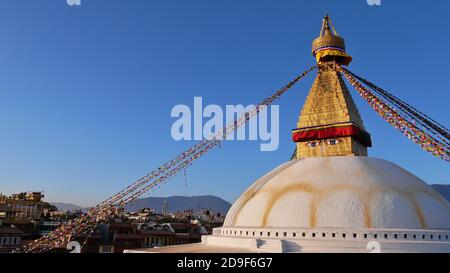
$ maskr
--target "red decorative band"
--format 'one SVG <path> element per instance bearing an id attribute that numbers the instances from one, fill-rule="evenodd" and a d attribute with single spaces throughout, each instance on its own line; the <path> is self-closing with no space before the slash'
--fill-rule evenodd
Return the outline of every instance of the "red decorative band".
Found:
<path id="1" fill-rule="evenodd" d="M 343 126 L 331 127 L 316 129 L 310 128 L 312 129 L 303 128 L 305 129 L 297 129 L 293 131 L 292 137 L 294 142 L 302 142 L 316 140 L 336 138 L 343 137 L 354 137 L 363 144 L 368 147 L 372 146 L 370 134 L 365 131 L 357 126 L 353 124 Z"/>

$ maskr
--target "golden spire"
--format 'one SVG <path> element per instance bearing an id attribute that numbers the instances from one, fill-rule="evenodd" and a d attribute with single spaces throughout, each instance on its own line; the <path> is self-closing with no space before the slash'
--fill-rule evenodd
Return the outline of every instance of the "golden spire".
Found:
<path id="1" fill-rule="evenodd" d="M 297 129 L 293 129 L 293 140 L 297 143 L 296 158 L 331 156 L 367 156 L 367 147 L 371 147 L 370 135 L 366 132 L 362 120 L 355 104 L 340 74 L 331 68 L 333 63 L 348 64 L 352 58 L 346 54 L 344 39 L 339 37 L 327 15 L 323 21 L 320 37 L 313 41 L 313 53 L 319 64 L 319 72 L 308 95 L 300 115 L 297 125 Z"/>
<path id="2" fill-rule="evenodd" d="M 319 63 L 331 61 L 335 61 L 343 65 L 348 65 L 352 61 L 352 57 L 348 55 L 345 51 L 345 42 L 343 38 L 339 36 L 337 32 L 332 24 L 331 20 L 327 14 L 323 20 L 321 29 L 319 37 L 314 40 L 312 44 L 312 53 L 314 57 L 316 57 L 317 62 Z"/>

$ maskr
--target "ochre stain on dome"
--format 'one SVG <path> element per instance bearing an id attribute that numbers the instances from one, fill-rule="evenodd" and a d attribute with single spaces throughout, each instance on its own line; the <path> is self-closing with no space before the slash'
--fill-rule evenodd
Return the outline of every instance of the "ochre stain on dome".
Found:
<path id="1" fill-rule="evenodd" d="M 427 194 L 432 197 L 441 204 L 445 207 L 446 207 L 449 212 L 450 212 L 450 207 L 448 202 L 438 193 L 436 191 L 425 188 L 421 188 L 416 190 L 419 191 L 423 193 Z"/>
<path id="2" fill-rule="evenodd" d="M 284 196 L 289 193 L 296 192 L 305 192 L 313 195 L 309 210 L 310 214 L 310 227 L 316 227 L 317 223 L 317 209 L 320 203 L 329 195 L 337 191 L 345 190 L 354 192 L 362 203 L 364 208 L 364 223 L 367 228 L 372 228 L 372 219 L 370 211 L 370 200 L 374 193 L 379 190 L 376 189 L 367 191 L 362 190 L 352 185 L 346 184 L 338 184 L 326 189 L 318 189 L 309 183 L 301 182 L 301 183 L 290 185 L 274 191 L 271 189 L 266 189 L 261 191 L 270 192 L 270 198 L 267 202 L 262 220 L 261 226 L 263 227 L 267 226 L 268 218 L 275 204 Z"/>
<path id="3" fill-rule="evenodd" d="M 372 218 L 371 213 L 370 207 L 368 206 L 366 202 L 364 202 L 364 214 L 365 226 L 368 228 L 372 228 L 373 226 Z M 369 197 L 370 199 L 370 196 Z"/>
<path id="4" fill-rule="evenodd" d="M 390 189 L 372 188 L 367 190 L 359 188 L 353 185 L 345 184 L 336 184 L 331 187 L 324 189 L 318 189 L 308 183 L 302 182 L 297 184 L 289 185 L 280 189 L 275 190 L 271 189 L 265 189 L 261 190 L 261 193 L 265 192 L 270 194 L 269 200 L 267 201 L 262 219 L 261 227 L 266 227 L 271 212 L 276 203 L 285 195 L 294 192 L 305 192 L 313 195 L 309 210 L 310 227 L 317 227 L 317 210 L 321 202 L 330 195 L 338 191 L 350 191 L 356 194 L 363 206 L 364 217 L 363 221 L 366 228 L 373 228 L 373 222 L 371 213 L 371 209 L 373 198 L 376 194 L 383 191 L 388 192 L 395 192 L 403 196 L 409 201 L 413 208 L 422 228 L 428 228 L 423 211 L 422 210 L 415 197 L 414 191 L 408 192 L 399 189 L 389 188 Z M 416 190 L 429 195 L 445 206 L 450 211 L 448 204 L 443 199 L 442 201 L 440 195 L 426 189 L 421 188 Z M 248 201 L 248 200 L 260 192 L 250 192 L 247 200 L 242 207 L 239 208 L 239 212 L 243 208 Z M 234 223 L 238 219 L 234 219 Z"/>
<path id="5" fill-rule="evenodd" d="M 317 195 L 314 195 L 310 206 L 310 226 L 316 226 L 317 224 L 317 210 L 319 202 L 319 197 L 318 199 Z M 272 208 L 271 207 L 269 212 L 266 212 L 269 214 Z"/>
<path id="6" fill-rule="evenodd" d="M 244 193 L 241 198 L 244 198 L 243 203 L 238 209 L 237 214 L 236 212 L 233 216 L 232 222 L 234 226 L 235 225 L 240 212 L 242 209 L 247 203 L 250 200 L 256 195 L 257 191 L 257 190 L 252 187 L 253 188 L 251 188 L 245 192 Z"/>
<path id="7" fill-rule="evenodd" d="M 424 213 L 417 201 L 416 194 L 417 193 L 422 193 L 427 195 L 435 199 L 435 201 L 436 201 L 442 205 L 450 212 L 450 207 L 447 202 L 441 195 L 434 191 L 429 189 L 430 188 L 418 187 L 413 187 L 412 189 L 406 192 L 406 191 L 396 188 L 392 188 L 391 191 L 394 191 L 406 197 L 412 205 L 421 224 L 421 227 L 425 229 L 428 228 L 427 222 L 426 222 Z"/>
<path id="8" fill-rule="evenodd" d="M 241 197 L 243 200 L 241 206 L 236 210 L 238 210 L 233 216 L 232 220 L 232 224 L 235 225 L 237 220 L 237 218 L 241 210 L 248 202 L 250 200 L 257 194 L 260 189 L 259 187 L 264 185 L 267 181 L 266 181 L 261 180 L 251 187 L 246 191 L 244 193 Z M 272 177 L 279 174 L 293 164 L 294 164 L 294 161 L 292 161 L 287 164 L 286 164 L 282 167 L 273 171 L 270 175 Z"/>
<path id="9" fill-rule="evenodd" d="M 318 200 L 321 201 L 331 194 L 332 194 L 338 191 L 350 191 L 356 194 L 363 206 L 363 218 L 364 224 L 366 228 L 372 228 L 373 224 L 371 212 L 371 208 L 372 198 L 377 193 L 382 191 L 378 188 L 361 189 L 354 185 L 344 183 L 342 184 L 336 184 L 329 188 L 324 189 L 319 192 L 319 196 Z M 311 222 L 311 227 L 315 227 L 316 223 Z"/>
<path id="10" fill-rule="evenodd" d="M 427 229 L 428 227 L 423 213 L 422 210 L 417 202 L 416 198 L 410 194 L 405 194 L 412 205 L 419 220 L 421 225 L 422 229 Z"/>
<path id="11" fill-rule="evenodd" d="M 302 191 L 300 192 L 305 192 L 313 194 L 317 192 L 317 189 L 316 189 L 311 185 L 307 183 L 299 183 L 297 184 L 293 184 L 275 191 L 269 190 L 271 191 L 269 200 L 267 202 L 262 219 L 262 226 L 266 226 L 267 224 L 267 219 L 273 207 L 278 200 L 282 197 L 288 193 Z M 310 222 L 316 220 L 312 219 L 311 219 L 314 215 L 315 218 L 315 213 L 310 212 L 310 217 Z M 312 202 L 310 210 L 311 212 L 313 209 L 313 203 L 315 202 Z"/>
<path id="12" fill-rule="evenodd" d="M 425 216 L 420 206 L 417 202 L 417 200 L 414 192 L 420 192 L 424 194 L 426 194 L 433 198 L 439 203 L 442 204 L 450 213 L 450 208 L 448 204 L 443 197 L 439 194 L 429 189 L 420 187 L 421 188 L 416 188 L 412 191 L 408 192 L 406 192 L 399 190 L 395 190 L 398 192 L 404 195 L 410 202 L 413 206 L 420 221 L 422 228 L 426 229 L 428 226 L 425 219 Z"/>

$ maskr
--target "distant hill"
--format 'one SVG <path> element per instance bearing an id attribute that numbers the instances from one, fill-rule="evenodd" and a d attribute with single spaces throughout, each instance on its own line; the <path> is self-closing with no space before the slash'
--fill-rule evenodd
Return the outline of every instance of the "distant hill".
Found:
<path id="1" fill-rule="evenodd" d="M 125 207 L 126 211 L 136 211 L 143 208 L 150 208 L 154 209 L 158 212 L 161 212 L 164 202 L 167 201 L 168 205 L 168 211 L 173 212 L 180 210 L 192 209 L 196 210 L 203 209 L 211 209 L 215 212 L 221 212 L 222 214 L 226 214 L 231 206 L 230 203 L 216 196 L 207 195 L 205 196 L 195 196 L 189 197 L 183 196 L 161 197 L 151 197 L 139 199 Z M 57 207 L 59 211 L 72 211 L 80 209 L 86 213 L 87 209 L 74 204 L 61 202 L 53 202 L 51 204 Z"/>
<path id="2" fill-rule="evenodd" d="M 131 204 L 126 206 L 126 211 L 136 211 L 142 208 L 152 208 L 159 212 L 161 212 L 164 202 L 167 201 L 168 207 L 168 212 L 174 212 L 178 210 L 195 209 L 193 210 L 206 209 L 211 209 L 215 212 L 221 212 L 222 214 L 226 214 L 231 206 L 230 203 L 216 196 L 207 195 L 205 196 L 195 196 L 189 197 L 183 196 L 161 197 L 151 197 L 139 199 Z"/>
<path id="3" fill-rule="evenodd" d="M 61 202 L 51 202 L 50 204 L 54 205 L 60 211 L 76 211 L 81 209 L 83 212 L 87 211 L 87 209 L 74 204 Z"/>
<path id="4" fill-rule="evenodd" d="M 434 185 L 430 185 L 437 191 L 445 198 L 450 202 L 450 185 L 440 185 L 436 184 Z"/>

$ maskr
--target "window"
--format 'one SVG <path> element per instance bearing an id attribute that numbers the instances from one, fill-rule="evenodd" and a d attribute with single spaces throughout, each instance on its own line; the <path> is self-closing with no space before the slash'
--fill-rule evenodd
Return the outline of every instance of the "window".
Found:
<path id="1" fill-rule="evenodd" d="M 283 235 L 285 238 L 287 236 L 287 232 L 284 232 Z"/>
<path id="2" fill-rule="evenodd" d="M 355 233 L 353 233 L 353 238 L 357 238 L 357 234 Z"/>
<path id="3" fill-rule="evenodd" d="M 326 237 L 326 233 L 322 233 L 322 237 Z"/>
<path id="4" fill-rule="evenodd" d="M 375 239 L 379 238 L 378 237 L 378 234 L 374 234 L 373 237 Z"/>
<path id="5" fill-rule="evenodd" d="M 422 234 L 422 239 L 425 239 L 425 234 Z"/>
<path id="6" fill-rule="evenodd" d="M 433 240 L 433 235 L 430 235 L 430 239 Z"/>
<path id="7" fill-rule="evenodd" d="M 279 235 L 278 231 L 277 233 L 276 231 L 275 236 L 278 237 Z"/>
<path id="8" fill-rule="evenodd" d="M 343 233 L 342 236 L 342 238 L 346 238 L 346 233 Z"/>
<path id="9" fill-rule="evenodd" d="M 362 236 L 366 239 L 369 237 L 367 236 L 369 235 L 365 234 Z"/>
<path id="10" fill-rule="evenodd" d="M 246 233 L 247 237 L 249 234 L 249 232 L 247 230 Z"/>
<path id="11" fill-rule="evenodd" d="M 332 233 L 332 237 L 335 238 L 336 237 L 336 233 Z"/>
<path id="12" fill-rule="evenodd" d="M 398 234 L 394 234 L 394 238 L 397 239 L 398 239 Z"/>
<path id="13" fill-rule="evenodd" d="M 404 239 L 408 239 L 408 235 L 406 234 L 404 234 Z"/>
<path id="14" fill-rule="evenodd" d="M 302 237 L 306 237 L 306 233 L 304 231 L 302 234 Z"/>
<path id="15" fill-rule="evenodd" d="M 316 235 L 316 233 L 312 233 L 312 234 L 313 239 Z"/>
<path id="16" fill-rule="evenodd" d="M 267 232 L 267 236 L 270 237 L 271 233 L 269 232 Z"/>
<path id="17" fill-rule="evenodd" d="M 293 237 L 297 237 L 295 236 L 298 234 L 294 233 L 292 235 Z"/>
<path id="18" fill-rule="evenodd" d="M 417 239 L 415 238 L 417 237 L 415 233 L 413 236 L 413 239 Z"/>

